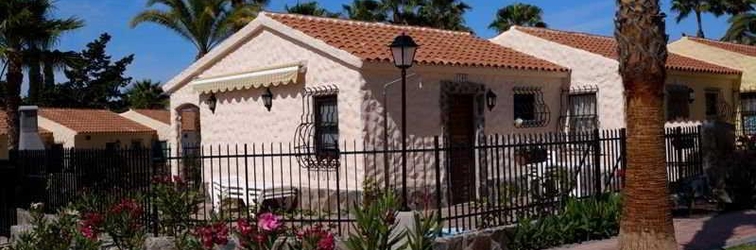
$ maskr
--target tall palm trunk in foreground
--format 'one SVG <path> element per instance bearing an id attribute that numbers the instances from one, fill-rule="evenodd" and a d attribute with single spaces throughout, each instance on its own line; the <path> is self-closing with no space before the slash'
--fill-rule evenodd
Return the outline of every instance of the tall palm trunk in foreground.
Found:
<path id="1" fill-rule="evenodd" d="M 663 95 L 663 89 L 666 76 L 665 66 L 667 55 L 664 16 L 660 11 L 659 0 L 617 0 L 616 27 L 615 35 L 619 45 L 620 65 L 619 71 L 622 76 L 626 92 L 627 134 L 627 159 L 626 182 L 623 192 L 623 210 L 620 228 L 619 249 L 626 250 L 636 249 L 651 250 L 662 250 L 677 249 L 671 213 L 671 206 L 667 185 L 667 174 L 665 165 Z"/>

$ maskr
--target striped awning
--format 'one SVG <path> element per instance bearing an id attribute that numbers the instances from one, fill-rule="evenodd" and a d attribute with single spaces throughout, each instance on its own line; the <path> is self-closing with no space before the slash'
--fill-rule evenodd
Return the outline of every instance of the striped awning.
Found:
<path id="1" fill-rule="evenodd" d="M 259 88 L 292 84 L 296 84 L 299 78 L 300 73 L 303 73 L 304 67 L 301 63 L 297 63 L 259 69 L 244 73 L 206 78 L 198 79 L 191 82 L 194 90 L 201 93 L 213 93 L 255 88 Z"/>

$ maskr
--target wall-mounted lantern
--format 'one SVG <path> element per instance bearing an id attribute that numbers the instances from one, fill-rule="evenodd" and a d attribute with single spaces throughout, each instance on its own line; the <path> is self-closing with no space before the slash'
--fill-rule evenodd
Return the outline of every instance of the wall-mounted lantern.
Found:
<path id="1" fill-rule="evenodd" d="M 689 100 L 688 98 L 689 103 L 693 103 L 695 100 L 695 92 L 692 88 L 688 88 L 689 94 Z"/>
<path id="2" fill-rule="evenodd" d="M 273 95 L 270 89 L 271 88 L 267 88 L 265 92 L 266 93 L 263 93 L 262 97 L 265 108 L 269 111 L 270 111 L 272 107 L 272 103 Z"/>
<path id="3" fill-rule="evenodd" d="M 489 88 L 486 94 L 486 103 L 489 110 L 490 111 L 496 106 L 497 102 L 497 95 L 490 89 Z"/>
<path id="4" fill-rule="evenodd" d="M 211 112 L 214 114 L 215 111 L 217 106 L 217 99 L 214 93 L 211 93 L 211 94 L 206 101 Z"/>

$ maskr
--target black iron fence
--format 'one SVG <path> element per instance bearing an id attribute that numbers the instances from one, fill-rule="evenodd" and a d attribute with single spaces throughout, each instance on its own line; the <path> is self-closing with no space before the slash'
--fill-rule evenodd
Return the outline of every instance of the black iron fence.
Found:
<path id="1" fill-rule="evenodd" d="M 362 207 L 364 197 L 376 188 L 387 188 L 402 194 L 411 209 L 438 212 L 447 231 L 456 232 L 515 223 L 519 218 L 555 213 L 567 197 L 585 197 L 622 190 L 624 178 L 626 137 L 624 129 L 591 132 L 520 135 L 494 135 L 477 138 L 472 144 L 441 137 L 411 139 L 407 153 L 408 167 L 406 173 L 402 171 L 402 152 L 397 144 L 385 145 L 379 142 L 359 142 L 341 143 L 338 152 L 308 153 L 291 144 L 209 145 L 179 150 L 58 150 L 13 152 L 13 160 L 23 172 L 22 199 L 17 205 L 24 207 L 33 202 L 44 202 L 49 212 L 75 200 L 78 193 L 87 190 L 107 191 L 118 198 L 151 191 L 150 180 L 160 173 L 177 173 L 189 182 L 192 189 L 205 197 L 192 216 L 197 222 L 220 217 L 231 221 L 261 211 L 274 211 L 286 214 L 287 222 L 297 226 L 314 223 L 329 224 L 341 235 L 350 232 L 354 219 L 349 212 Z M 701 173 L 699 128 L 669 129 L 666 134 L 669 181 L 676 182 Z M 147 211 L 146 222 L 155 233 L 161 221 L 148 194 L 143 201 Z"/>
<path id="2" fill-rule="evenodd" d="M 17 181 L 14 177 L 16 176 L 15 168 L 11 167 L 8 161 L 0 161 L 0 236 L 9 237 L 10 235 L 10 227 L 16 224 L 16 210 L 14 204 L 15 190 Z"/>

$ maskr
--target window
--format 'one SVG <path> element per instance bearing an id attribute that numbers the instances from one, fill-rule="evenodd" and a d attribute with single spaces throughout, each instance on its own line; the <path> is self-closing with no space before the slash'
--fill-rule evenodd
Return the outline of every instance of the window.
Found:
<path id="1" fill-rule="evenodd" d="M 706 91 L 705 96 L 706 114 L 707 118 L 715 117 L 719 115 L 718 108 L 719 99 L 718 101 L 719 92 L 717 91 Z"/>
<path id="2" fill-rule="evenodd" d="M 319 159 L 329 159 L 338 158 L 339 149 L 338 148 L 339 132 L 338 121 L 338 109 L 336 96 L 329 96 L 313 97 L 315 116 L 315 150 Z"/>
<path id="3" fill-rule="evenodd" d="M 536 117 L 535 112 L 535 105 L 536 99 L 535 94 L 525 93 L 516 93 L 514 96 L 514 115 L 513 119 L 518 120 L 516 119 L 521 119 L 526 122 L 530 121 L 534 121 Z"/>
<path id="4" fill-rule="evenodd" d="M 571 132 L 584 131 L 592 130 L 597 128 L 597 102 L 596 93 L 585 93 L 581 94 L 573 94 L 569 95 L 569 128 Z"/>
<path id="5" fill-rule="evenodd" d="M 666 107 L 667 119 L 668 121 L 689 119 L 690 90 L 688 87 L 680 85 L 668 85 L 666 89 L 667 89 L 666 102 Z"/>
<path id="6" fill-rule="evenodd" d="M 142 140 L 136 139 L 138 140 L 132 140 L 131 143 L 131 149 L 142 149 Z"/>
<path id="7" fill-rule="evenodd" d="M 751 93 L 745 93 L 741 94 L 741 101 L 740 99 L 741 107 L 741 119 L 743 133 L 747 135 L 752 135 L 756 134 L 756 92 Z"/>

